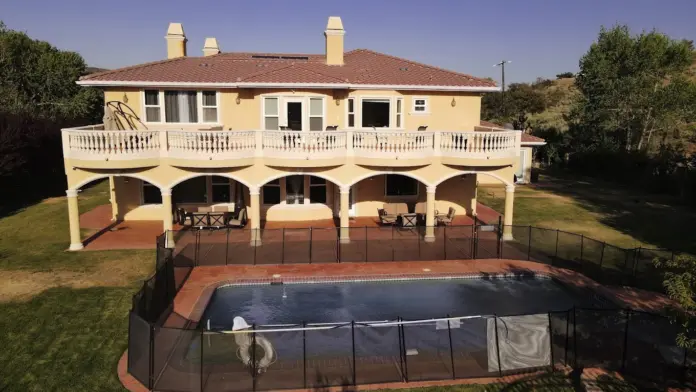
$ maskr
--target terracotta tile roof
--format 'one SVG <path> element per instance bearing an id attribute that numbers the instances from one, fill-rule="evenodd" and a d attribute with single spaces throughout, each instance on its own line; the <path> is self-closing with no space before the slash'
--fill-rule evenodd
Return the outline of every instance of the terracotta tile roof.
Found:
<path id="1" fill-rule="evenodd" d="M 223 53 L 207 57 L 186 57 L 154 62 L 83 76 L 80 81 L 89 84 L 96 84 L 100 82 L 201 83 L 312 83 L 346 85 L 444 86 L 451 87 L 484 88 L 494 88 L 496 82 L 364 49 L 357 49 L 344 54 L 344 66 L 333 66 L 325 65 L 325 55 L 260 53 Z"/>
<path id="2" fill-rule="evenodd" d="M 545 143 L 545 139 L 534 136 L 523 132 L 521 136 L 521 143 Z M 481 120 L 480 123 L 481 126 L 486 127 L 504 129 L 504 126 L 499 124 L 483 120 Z"/>

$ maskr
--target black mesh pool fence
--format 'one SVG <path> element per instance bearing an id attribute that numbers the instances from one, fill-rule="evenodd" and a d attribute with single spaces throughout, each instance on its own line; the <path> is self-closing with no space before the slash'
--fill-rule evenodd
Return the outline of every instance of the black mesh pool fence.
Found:
<path id="1" fill-rule="evenodd" d="M 677 328 L 663 316 L 623 309 L 602 309 L 574 308 L 566 311 L 510 316 L 476 316 L 421 320 L 399 320 L 388 322 L 354 322 L 339 324 L 308 324 L 277 326 L 255 326 L 245 331 L 210 331 L 203 329 L 185 329 L 152 325 L 132 312 L 130 318 L 128 369 L 130 374 L 149 388 L 160 391 L 233 391 L 320 388 L 386 383 L 493 377 L 547 370 L 557 367 L 603 368 L 664 385 L 694 386 L 692 353 L 675 345 Z"/>

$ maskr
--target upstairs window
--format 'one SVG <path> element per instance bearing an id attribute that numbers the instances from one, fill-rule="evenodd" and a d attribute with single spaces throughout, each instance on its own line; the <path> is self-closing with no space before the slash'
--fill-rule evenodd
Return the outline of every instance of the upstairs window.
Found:
<path id="1" fill-rule="evenodd" d="M 427 98 L 421 97 L 417 97 L 413 99 L 413 112 L 416 113 L 427 113 L 428 111 L 428 102 Z"/>
<path id="2" fill-rule="evenodd" d="M 355 127 L 355 99 L 353 98 L 348 98 L 347 107 L 347 113 L 348 123 L 346 127 L 351 128 Z"/>
<path id="3" fill-rule="evenodd" d="M 161 120 L 160 95 L 158 90 L 145 90 L 144 94 L 145 96 L 145 117 L 147 122 L 160 122 Z"/>
<path id="4" fill-rule="evenodd" d="M 279 130 L 279 99 L 276 97 L 265 97 L 264 100 L 264 130 Z"/>
<path id="5" fill-rule="evenodd" d="M 217 123 L 218 121 L 217 96 L 217 92 L 213 91 L 202 91 L 202 108 L 203 122 L 210 123 Z"/>
<path id="6" fill-rule="evenodd" d="M 195 91 L 164 91 L 165 115 L 165 121 L 168 123 L 194 123 L 198 122 L 198 116 L 197 95 Z"/>
<path id="7" fill-rule="evenodd" d="M 362 128 L 375 128 L 390 127 L 390 99 L 363 98 L 361 106 L 362 112 Z"/>
<path id="8" fill-rule="evenodd" d="M 320 131 L 324 129 L 323 119 L 324 105 L 324 98 L 310 98 L 309 102 L 310 106 L 309 111 L 309 121 L 310 131 Z"/>

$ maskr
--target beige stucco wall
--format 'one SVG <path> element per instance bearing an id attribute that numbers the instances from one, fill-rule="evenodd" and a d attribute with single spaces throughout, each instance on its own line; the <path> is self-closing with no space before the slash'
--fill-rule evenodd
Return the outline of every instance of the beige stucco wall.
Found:
<path id="1" fill-rule="evenodd" d="M 209 123 L 169 125 L 165 123 L 145 124 L 149 129 L 160 128 L 170 129 L 221 126 L 227 130 L 250 130 L 263 128 L 262 120 L 263 96 L 272 95 L 292 98 L 303 97 L 325 97 L 325 126 L 336 125 L 341 129 L 347 128 L 347 97 L 356 98 L 356 128 L 360 128 L 360 98 L 365 97 L 395 98 L 399 97 L 403 99 L 402 115 L 404 120 L 401 128 L 407 130 L 415 130 L 420 126 L 428 126 L 428 130 L 472 131 L 480 122 L 481 97 L 479 93 L 378 90 L 318 90 L 306 89 L 296 90 L 266 89 L 219 89 L 220 101 L 218 105 L 220 123 L 215 124 Z M 140 119 L 144 122 L 143 96 L 142 89 L 132 88 L 109 88 L 104 91 L 106 101 L 124 102 L 124 93 L 127 100 L 127 104 Z M 417 113 L 413 111 L 413 100 L 424 96 L 428 101 L 428 113 Z M 392 100 L 391 122 L 395 124 L 396 113 L 395 104 Z M 308 105 L 304 104 L 304 112 L 309 111 Z M 137 129 L 142 129 L 144 125 L 139 125 Z M 451 106 L 454 99 L 456 106 Z"/>

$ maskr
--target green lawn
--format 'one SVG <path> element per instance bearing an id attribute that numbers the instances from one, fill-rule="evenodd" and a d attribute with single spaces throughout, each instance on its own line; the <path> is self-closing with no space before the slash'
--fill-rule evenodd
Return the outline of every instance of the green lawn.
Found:
<path id="1" fill-rule="evenodd" d="M 127 317 L 131 297 L 154 267 L 154 251 L 65 252 L 68 245 L 67 203 L 64 197 L 47 200 L 0 219 L 0 391 L 98 391 L 123 390 L 116 376 L 116 364 L 127 345 Z M 108 183 L 101 183 L 80 194 L 80 210 L 84 211 L 108 201 Z"/>
<path id="2" fill-rule="evenodd" d="M 541 175 L 538 184 L 517 186 L 515 192 L 514 225 L 530 225 L 547 228 L 558 229 L 579 234 L 622 247 L 631 248 L 640 246 L 653 248 L 658 247 L 696 253 L 696 241 L 693 241 L 693 228 L 696 221 L 696 211 L 690 208 L 678 205 L 675 200 L 665 196 L 649 195 L 609 183 L 587 178 L 578 179 L 555 173 L 546 173 Z M 478 192 L 478 201 L 500 212 L 504 210 L 504 188 L 480 186 Z"/>

